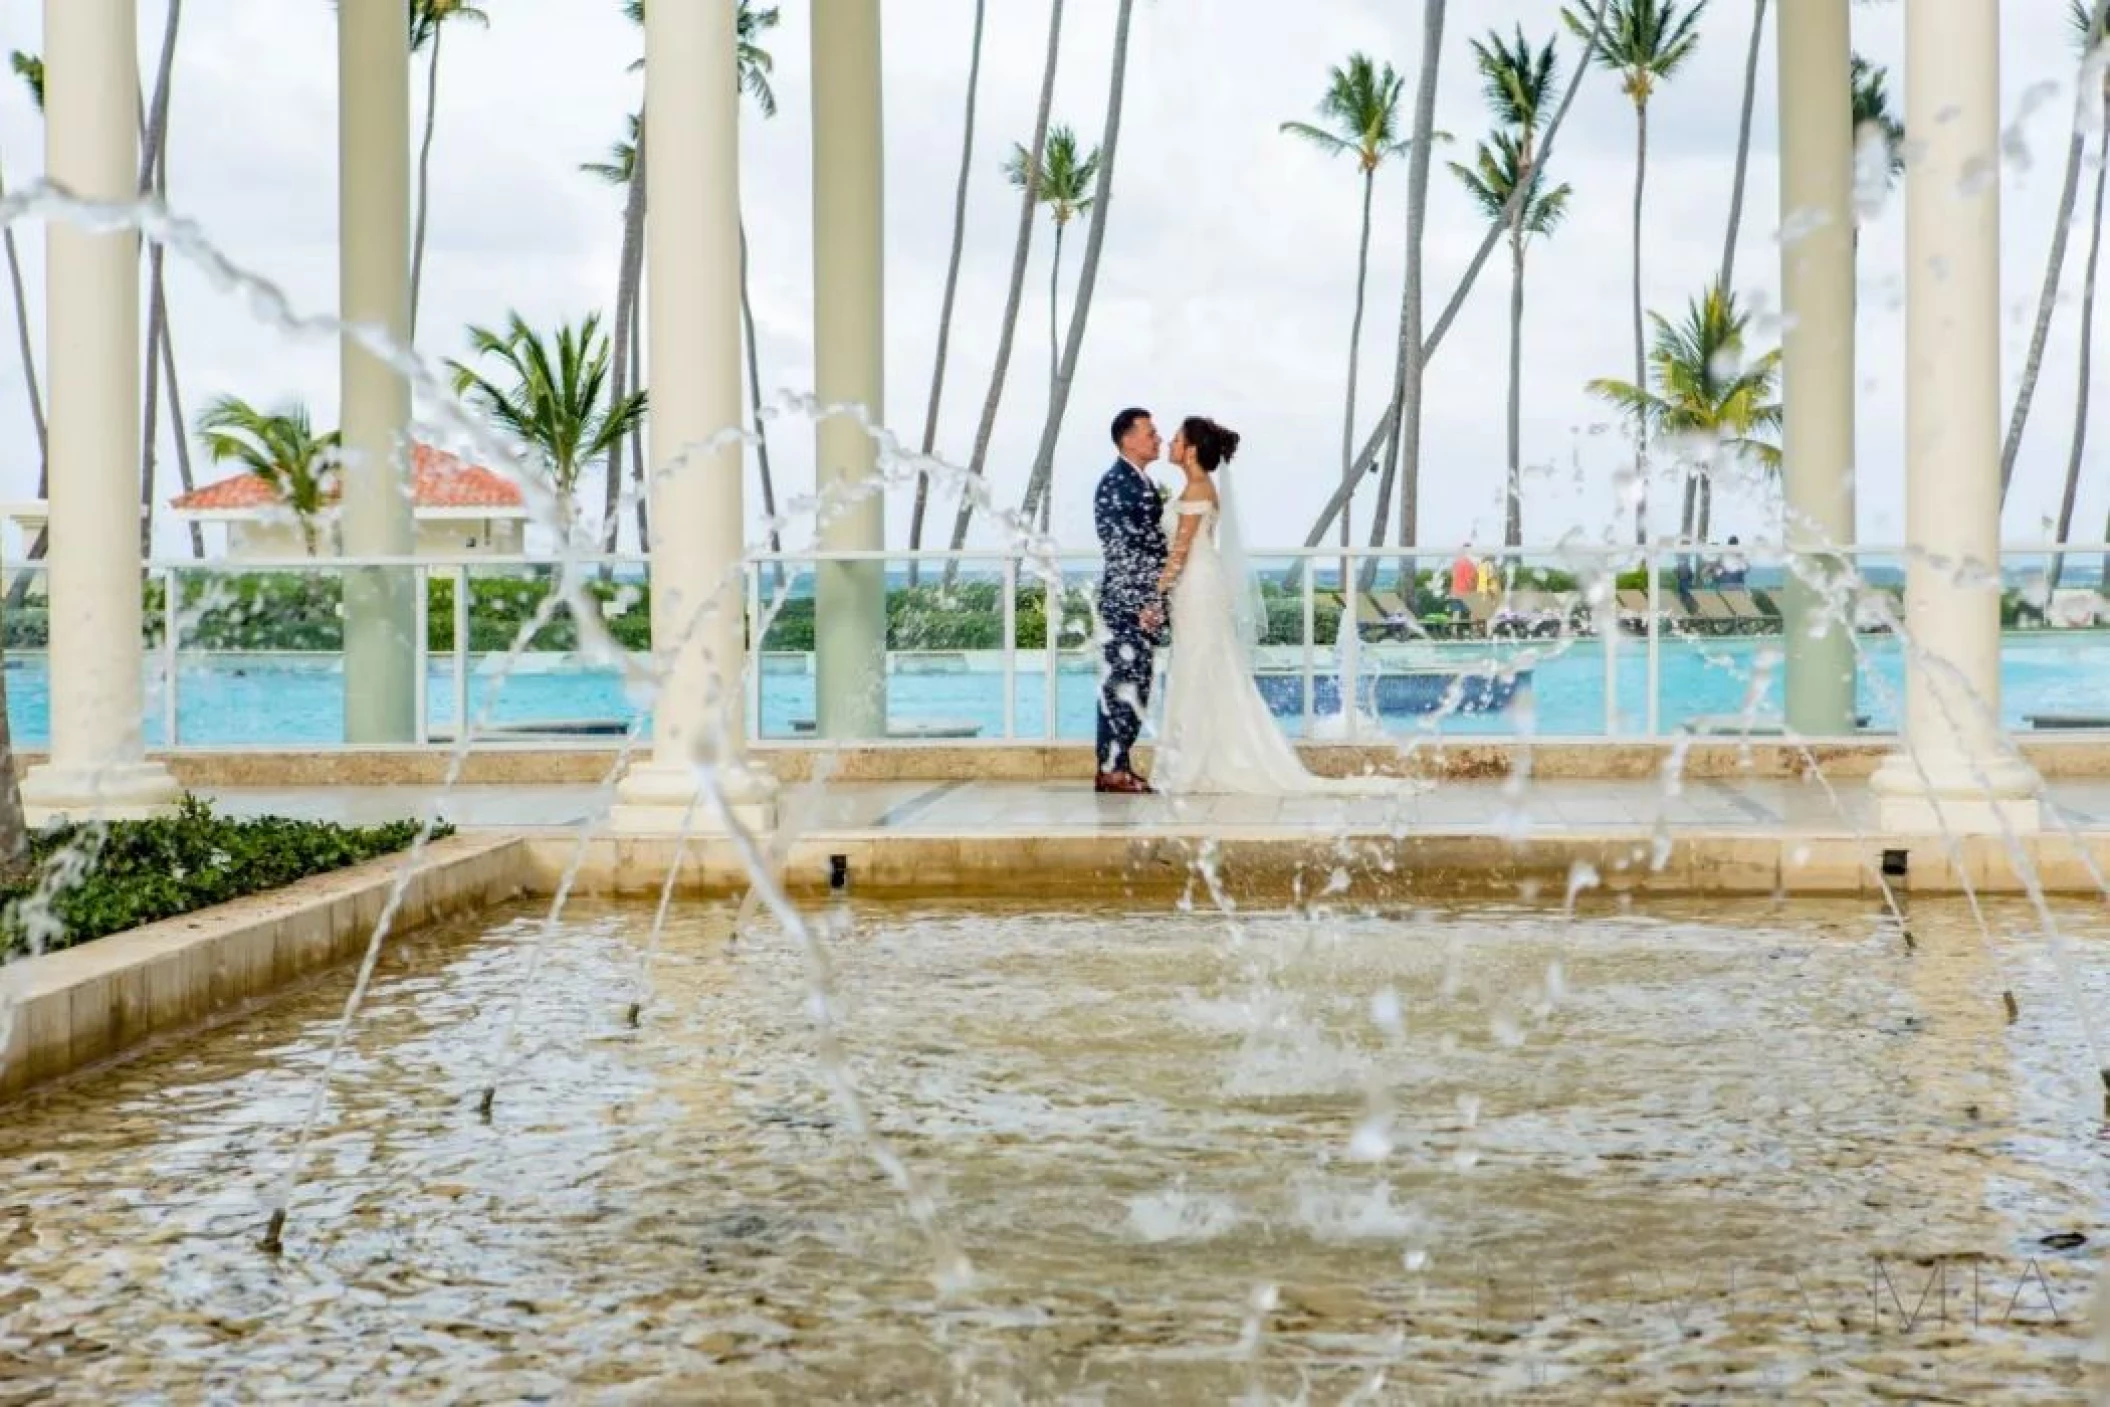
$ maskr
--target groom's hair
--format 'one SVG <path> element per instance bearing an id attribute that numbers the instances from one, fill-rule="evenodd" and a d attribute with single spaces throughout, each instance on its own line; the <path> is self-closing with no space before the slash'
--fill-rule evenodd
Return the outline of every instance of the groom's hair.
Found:
<path id="1" fill-rule="evenodd" d="M 1111 429 L 1112 440 L 1116 448 L 1120 447 L 1126 436 L 1138 421 L 1150 418 L 1151 413 L 1145 409 L 1137 407 L 1130 407 L 1120 411 L 1113 419 Z"/>

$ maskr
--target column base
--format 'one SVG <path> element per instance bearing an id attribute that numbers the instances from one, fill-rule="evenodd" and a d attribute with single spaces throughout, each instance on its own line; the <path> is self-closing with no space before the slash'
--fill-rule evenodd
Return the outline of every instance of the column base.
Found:
<path id="1" fill-rule="evenodd" d="M 608 828 L 617 835 L 718 835 L 726 833 L 724 818 L 712 801 L 701 792 L 695 767 L 651 760 L 633 766 L 618 783 L 615 803 L 608 816 Z M 744 764 L 721 767 L 720 782 L 725 800 L 739 824 L 755 835 L 774 831 L 777 819 L 777 785 L 772 775 Z"/>
<path id="2" fill-rule="evenodd" d="M 21 790 L 26 824 L 37 829 L 54 822 L 137 820 L 172 813 L 185 792 L 162 762 L 142 762 L 87 768 L 46 763 L 31 768 L 22 779 Z"/>
<path id="3" fill-rule="evenodd" d="M 1967 835 L 2034 834 L 2042 829 L 2041 781 L 2033 769 L 2009 755 L 1975 761 L 1952 757 L 1914 759 L 1903 751 L 1887 756 L 1870 779 L 1870 791 L 1876 797 L 1875 824 L 1881 832 L 1893 835 Z"/>

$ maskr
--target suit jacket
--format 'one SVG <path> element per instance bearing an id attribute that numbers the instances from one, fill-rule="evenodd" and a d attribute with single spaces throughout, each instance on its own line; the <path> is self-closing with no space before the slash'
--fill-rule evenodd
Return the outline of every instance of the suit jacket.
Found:
<path id="1" fill-rule="evenodd" d="M 1105 562 L 1100 597 L 1100 613 L 1110 627 L 1118 631 L 1137 631 L 1141 610 L 1157 601 L 1157 580 L 1167 557 L 1168 545 L 1163 526 L 1163 502 L 1151 480 L 1124 461 L 1117 459 L 1099 482 L 1094 499 L 1095 523 Z"/>

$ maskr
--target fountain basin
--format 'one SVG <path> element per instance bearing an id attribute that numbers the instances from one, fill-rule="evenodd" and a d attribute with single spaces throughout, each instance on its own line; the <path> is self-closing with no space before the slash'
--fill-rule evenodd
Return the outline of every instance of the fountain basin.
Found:
<path id="1" fill-rule="evenodd" d="M 943 1298 L 931 1286 L 938 1257 L 818 1079 L 799 945 L 770 925 L 728 945 L 722 913 L 680 905 L 650 979 L 642 1027 L 627 1026 L 650 906 L 574 904 L 526 983 L 543 906 L 518 905 L 393 948 L 354 1035 L 276 1261 L 253 1244 L 343 994 L 325 986 L 17 1110 L 0 1130 L 0 1169 L 17 1229 L 0 1264 L 10 1385 L 90 1397 L 247 1395 L 288 1400 L 868 1400 L 878 1398 L 1222 1400 L 1249 1391 L 1336 1401 L 1377 1380 L 1414 1395 L 1552 1392 L 1584 1401 L 1698 1396 L 2071 1398 L 2079 1394 L 2103 1212 L 2092 1083 L 2061 988 L 2019 905 L 1993 905 L 1990 943 L 1958 903 L 1921 906 L 1910 952 L 1861 904 L 1663 904 L 1626 916 L 1479 904 L 1309 918 L 1254 914 L 1232 940 L 1221 915 L 1085 905 L 852 905 L 834 952 L 848 1075 L 891 1148 L 936 1189 L 934 1227 L 975 1271 Z M 2099 906 L 2064 910 L 2090 997 L 2110 987 Z M 522 1036 L 487 1125 L 474 1114 L 498 1031 L 521 1000 Z"/>

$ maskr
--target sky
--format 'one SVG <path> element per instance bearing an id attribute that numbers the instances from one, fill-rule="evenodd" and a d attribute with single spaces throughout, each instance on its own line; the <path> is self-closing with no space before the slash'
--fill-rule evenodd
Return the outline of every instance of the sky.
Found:
<path id="1" fill-rule="evenodd" d="M 1111 458 L 1105 423 L 1122 404 L 1213 416 L 1243 433 L 1236 482 L 1250 552 L 1299 543 L 1337 479 L 1360 213 L 1358 174 L 1277 130 L 1312 113 L 1333 64 L 1364 50 L 1413 79 L 1420 61 L 1421 7 L 1390 0 L 1314 0 L 1290 13 L 1272 0 L 1147 0 L 1136 6 L 1122 135 L 1096 298 L 1057 459 L 1053 531 L 1064 544 L 1090 545 L 1089 487 Z M 639 97 L 641 37 L 613 0 L 487 0 L 490 28 L 452 30 L 444 47 L 420 353 L 465 356 L 468 324 L 498 325 L 515 309 L 540 328 L 612 308 L 621 232 L 621 194 L 578 168 L 603 156 Z M 200 0 L 184 8 L 170 125 L 170 203 L 243 268 L 271 280 L 307 315 L 335 311 L 336 178 L 334 10 L 322 0 Z M 1528 252 L 1522 387 L 1527 542 L 1617 532 L 1622 433 L 1584 383 L 1632 373 L 1628 266 L 1635 124 L 1615 76 L 1593 71 L 1560 135 L 1552 173 L 1574 187 L 1567 223 Z M 971 33 L 972 0 L 885 0 L 887 425 L 911 443 L 921 436 L 951 231 Z M 1720 262 L 1751 13 L 1748 0 L 1711 0 L 1694 57 L 1652 102 L 1644 249 L 1647 305 L 1676 317 Z M 1047 35 L 1045 3 L 990 3 L 962 279 L 937 448 L 964 463 L 988 384 L 1019 212 L 1001 164 L 1030 135 Z M 772 397 L 812 391 L 808 6 L 791 0 L 770 37 L 779 116 L 745 110 L 741 177 L 763 384 Z M 1493 259 L 1428 371 L 1422 540 L 1500 540 L 1510 279 Z M 2005 402 L 2019 374 L 2056 209 L 2076 68 L 2059 6 L 2007 5 L 2003 39 Z M 296 398 L 335 423 L 335 342 L 290 336 L 191 267 L 171 264 L 172 323 L 188 413 L 224 392 L 269 405 Z M 1864 226 L 1859 263 L 1858 537 L 1869 544 L 1903 541 L 1903 210 L 1894 198 Z M 2072 425 L 2082 238 L 2077 238 L 2004 528 L 2010 539 L 2043 539 L 2057 507 Z M 1049 226 L 1041 221 L 989 466 L 996 497 L 1017 503 L 1047 407 Z M 1769 42 L 1762 66 L 1736 278 L 1761 345 L 1777 340 L 1776 76 Z M 1533 38 L 1558 31 L 1553 0 L 1477 0 L 1450 6 L 1436 124 L 1458 139 L 1439 155 L 1463 161 L 1488 124 L 1467 40 L 1521 23 Z M 1356 441 L 1366 435 L 1391 375 L 1404 256 L 1405 161 L 1379 173 Z M 1096 143 L 1105 117 L 1115 0 L 1068 0 L 1054 118 Z M 1485 225 L 1442 165 L 1433 173 L 1426 259 L 1429 317 L 1451 296 Z M 13 337 L 0 345 L 0 498 L 32 496 L 37 454 Z M 11 188 L 41 174 L 42 124 L 20 83 L 0 81 L 0 155 Z M 1902 111 L 1902 3 L 1856 3 L 1855 47 L 1887 67 Z M 812 427 L 793 419 L 775 424 L 771 450 L 780 494 L 813 488 Z M 2100 433 L 2088 454 L 2075 537 L 2098 533 L 2110 509 Z M 1717 531 L 1764 537 L 1775 522 L 1761 492 L 1726 493 Z M 0 48 L 40 50 L 40 6 L 18 2 L 0 11 Z M 34 317 L 41 321 L 42 230 L 20 227 Z M 148 77 L 161 42 L 163 5 L 141 0 L 140 57 Z M 1073 226 L 1060 297 L 1065 327 L 1085 231 Z M 907 541 L 908 493 L 888 502 L 888 545 Z M 156 550 L 182 552 L 182 529 L 162 522 Z M 423 59 L 413 77 L 414 124 L 423 123 Z M 1676 527 L 1666 495 L 1656 524 Z"/>

